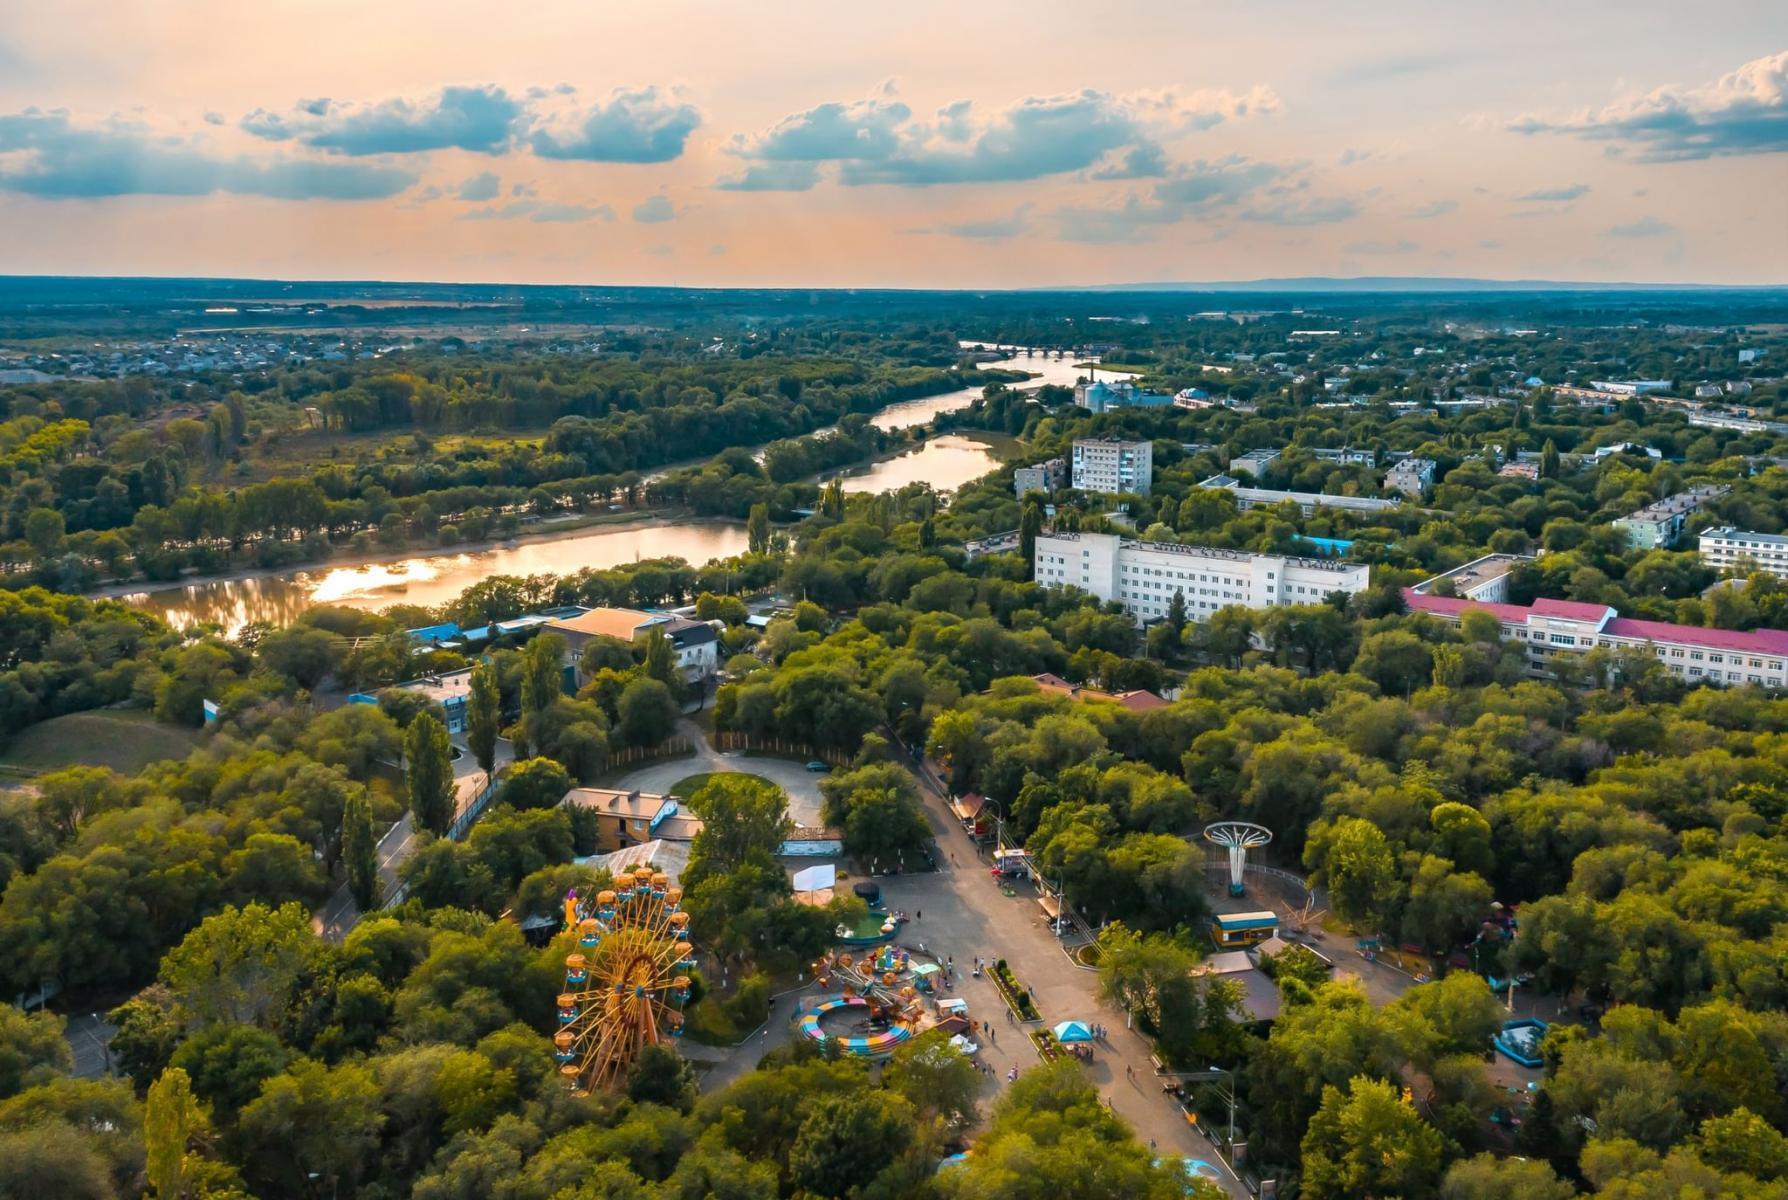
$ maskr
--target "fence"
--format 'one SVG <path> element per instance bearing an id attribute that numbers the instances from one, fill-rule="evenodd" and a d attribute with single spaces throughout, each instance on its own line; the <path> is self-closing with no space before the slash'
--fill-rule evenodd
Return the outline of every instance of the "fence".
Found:
<path id="1" fill-rule="evenodd" d="M 631 747 L 610 751 L 607 757 L 605 771 L 652 761 L 686 756 L 694 753 L 694 746 L 690 739 L 678 736 L 670 738 L 654 747 Z"/>
<path id="2" fill-rule="evenodd" d="M 719 732 L 714 735 L 714 745 L 723 752 L 740 751 L 754 751 L 791 757 L 821 760 L 833 766 L 848 766 L 852 756 L 835 749 L 821 750 L 807 743 L 775 738 L 763 738 L 751 734 L 735 732 Z"/>

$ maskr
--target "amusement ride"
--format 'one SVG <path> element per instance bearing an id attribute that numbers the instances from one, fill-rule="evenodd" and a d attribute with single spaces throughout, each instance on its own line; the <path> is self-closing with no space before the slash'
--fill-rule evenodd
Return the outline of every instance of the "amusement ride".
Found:
<path id="1" fill-rule="evenodd" d="M 667 876 L 643 867 L 618 877 L 613 888 L 582 898 L 573 890 L 565 899 L 566 928 L 577 931 L 578 948 L 565 959 L 565 984 L 557 999 L 560 1025 L 553 1042 L 560 1073 L 577 1095 L 621 1087 L 645 1047 L 663 1044 L 683 1033 L 682 1005 L 689 999 L 694 958 L 680 889 L 669 886 Z"/>

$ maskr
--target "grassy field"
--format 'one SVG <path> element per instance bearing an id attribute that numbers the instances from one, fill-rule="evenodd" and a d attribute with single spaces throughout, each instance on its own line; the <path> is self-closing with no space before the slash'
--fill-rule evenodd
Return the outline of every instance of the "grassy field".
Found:
<path id="1" fill-rule="evenodd" d="M 183 758 L 197 745 L 198 731 L 157 723 L 149 713 L 136 710 L 106 710 L 65 715 L 30 726 L 10 741 L 0 753 L 0 768 L 13 775 L 34 774 L 74 765 L 105 766 L 128 775 L 155 761 L 168 758 Z"/>

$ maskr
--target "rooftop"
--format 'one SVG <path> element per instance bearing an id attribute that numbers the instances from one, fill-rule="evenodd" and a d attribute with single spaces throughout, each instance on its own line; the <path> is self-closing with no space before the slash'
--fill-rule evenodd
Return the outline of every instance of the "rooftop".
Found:
<path id="1" fill-rule="evenodd" d="M 1730 491 L 1730 486 L 1721 484 L 1702 484 L 1658 501 L 1628 515 L 1622 520 L 1653 520 L 1670 517 L 1693 511 L 1707 501 L 1723 495 Z"/>
<path id="2" fill-rule="evenodd" d="M 639 627 L 653 620 L 653 615 L 641 611 L 619 608 L 599 607 L 574 617 L 551 621 L 553 628 L 591 636 L 608 636 L 631 641 Z"/>
<path id="3" fill-rule="evenodd" d="M 1411 610 L 1455 618 L 1469 610 L 1486 611 L 1507 624 L 1526 625 L 1529 616 L 1599 623 L 1602 634 L 1651 642 L 1775 656 L 1788 656 L 1788 631 L 1764 629 L 1749 631 L 1724 630 L 1621 617 L 1605 606 L 1560 600 L 1537 600 L 1533 606 L 1491 603 L 1420 594 L 1411 589 L 1404 589 L 1404 597 Z"/>
<path id="4" fill-rule="evenodd" d="M 569 790 L 561 803 L 593 809 L 601 813 L 629 819 L 656 819 L 666 804 L 676 804 L 672 797 L 666 795 L 602 788 L 580 788 Z"/>
<path id="5" fill-rule="evenodd" d="M 1500 578 L 1508 573 L 1517 562 L 1532 561 L 1531 556 L 1507 554 L 1489 554 L 1417 584 L 1412 590 L 1421 594 L 1428 594 L 1439 581 L 1444 579 L 1452 581 L 1456 590 L 1464 593 Z"/>
<path id="6" fill-rule="evenodd" d="M 1772 545 L 1788 545 L 1788 535 L 1739 530 L 1732 526 L 1704 529 L 1699 536 L 1703 538 L 1720 538 L 1764 543 Z"/>

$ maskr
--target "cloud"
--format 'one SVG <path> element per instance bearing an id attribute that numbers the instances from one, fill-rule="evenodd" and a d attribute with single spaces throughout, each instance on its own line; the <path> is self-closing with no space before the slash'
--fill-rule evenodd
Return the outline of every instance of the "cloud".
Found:
<path id="1" fill-rule="evenodd" d="M 1417 208 L 1406 214 L 1406 219 L 1419 220 L 1432 219 L 1447 215 L 1457 210 L 1458 206 L 1456 201 L 1448 199 L 1442 199 L 1430 202 Z"/>
<path id="2" fill-rule="evenodd" d="M 391 197 L 416 183 L 416 174 L 393 166 L 317 161 L 280 157 L 263 160 L 243 156 L 217 157 L 189 138 L 159 134 L 140 124 L 116 119 L 90 125 L 77 124 L 65 111 L 28 110 L 0 117 L 0 188 L 52 199 L 94 198 L 130 195 L 204 195 L 218 192 L 286 199 L 367 200 Z"/>
<path id="3" fill-rule="evenodd" d="M 590 206 L 544 202 L 529 198 L 508 201 L 501 206 L 491 206 L 463 213 L 461 220 L 526 220 L 536 223 L 566 223 L 599 220 L 611 222 L 616 219 L 614 211 L 609 205 Z"/>
<path id="4" fill-rule="evenodd" d="M 1396 256 L 1416 253 L 1420 248 L 1418 244 L 1405 238 L 1392 242 L 1368 240 L 1348 244 L 1344 249 L 1349 253 L 1374 256 Z"/>
<path id="5" fill-rule="evenodd" d="M 311 148 L 349 156 L 414 153 L 454 148 L 493 155 L 505 151 L 525 118 L 525 103 L 496 86 L 451 86 L 425 101 L 414 102 L 400 98 L 369 104 L 315 100 L 301 102 L 289 116 L 258 109 L 246 116 L 240 126 L 254 137 L 275 141 L 295 140 Z"/>
<path id="6" fill-rule="evenodd" d="M 671 201 L 663 195 L 655 195 L 648 198 L 633 208 L 631 215 L 633 220 L 638 223 L 651 224 L 672 221 L 678 214 Z"/>
<path id="7" fill-rule="evenodd" d="M 847 186 L 890 185 L 909 187 L 1027 181 L 1096 167 L 1096 179 L 1162 177 L 1168 168 L 1158 139 L 1277 109 L 1277 96 L 1262 86 L 1244 94 L 1216 91 L 1120 96 L 1090 89 L 1063 95 L 1027 98 L 990 113 L 971 101 L 956 101 L 938 110 L 930 120 L 917 120 L 908 106 L 886 94 L 857 102 L 830 102 L 790 116 L 758 135 L 734 137 L 726 151 L 747 163 L 742 172 L 718 184 L 732 190 L 806 190 L 820 181 L 822 166 L 832 166 L 837 181 Z"/>
<path id="8" fill-rule="evenodd" d="M 1158 144 L 1150 142 L 1138 145 L 1130 149 L 1120 162 L 1094 172 L 1091 177 L 1096 180 L 1121 180 L 1162 177 L 1168 173 L 1168 164 L 1164 149 Z"/>
<path id="9" fill-rule="evenodd" d="M 1559 120 L 1528 114 L 1507 123 L 1507 130 L 1524 134 L 1562 134 L 1611 143 L 1611 154 L 1635 149 L 1637 162 L 1668 162 L 1788 151 L 1788 50 L 1748 62 L 1711 83 L 1689 89 L 1670 84 L 1645 94 Z"/>
<path id="10" fill-rule="evenodd" d="M 1358 215 L 1360 207 L 1356 201 L 1343 197 L 1320 197 L 1302 198 L 1287 192 L 1282 192 L 1241 214 L 1242 220 L 1288 226 L 1304 226 L 1344 222 Z"/>
<path id="11" fill-rule="evenodd" d="M 742 191 L 784 191 L 793 192 L 806 191 L 816 186 L 820 179 L 819 164 L 807 162 L 763 162 L 750 165 L 737 175 L 721 179 L 714 185 L 721 190 Z"/>
<path id="12" fill-rule="evenodd" d="M 1065 240 L 1095 243 L 1143 242 L 1151 239 L 1154 228 L 1191 219 L 1208 220 L 1229 216 L 1246 221 L 1287 225 L 1308 225 L 1348 220 L 1360 211 L 1355 200 L 1311 195 L 1306 162 L 1275 163 L 1232 155 L 1217 160 L 1199 160 L 1179 168 L 1169 177 L 1154 185 L 1147 199 L 1133 194 L 1113 207 L 1066 207 L 1055 213 L 1061 235 Z"/>
<path id="13" fill-rule="evenodd" d="M 1469 64 L 1481 57 L 1478 53 L 1455 51 L 1443 51 L 1434 53 L 1397 54 L 1359 61 L 1339 68 L 1327 77 L 1330 87 L 1352 87 L 1379 84 L 1400 84 L 1408 80 Z"/>
<path id="14" fill-rule="evenodd" d="M 690 134 L 702 123 L 699 110 L 655 86 L 636 89 L 618 89 L 605 101 L 546 117 L 543 126 L 532 133 L 530 143 L 535 154 L 550 159 L 621 163 L 658 163 L 674 160 L 682 154 Z"/>
<path id="15" fill-rule="evenodd" d="M 1677 232 L 1676 227 L 1657 218 L 1649 215 L 1630 223 L 1616 225 L 1604 231 L 1604 236 L 1620 238 L 1644 238 L 1666 236 Z"/>
<path id="16" fill-rule="evenodd" d="M 493 172 L 484 172 L 462 182 L 457 189 L 456 195 L 459 200 L 470 202 L 485 202 L 496 198 L 502 192 L 499 177 Z"/>
<path id="17" fill-rule="evenodd" d="M 1586 184 L 1575 184 L 1569 186 L 1535 191 L 1516 197 L 1518 202 L 1546 202 L 1569 203 L 1588 193 L 1592 189 Z"/>
<path id="18" fill-rule="evenodd" d="M 1008 215 L 941 224 L 935 227 L 915 229 L 909 232 L 920 234 L 934 234 L 974 240 L 996 241 L 1008 239 L 1030 231 L 1029 215 L 1034 206 L 1028 203 L 1021 205 Z"/>

